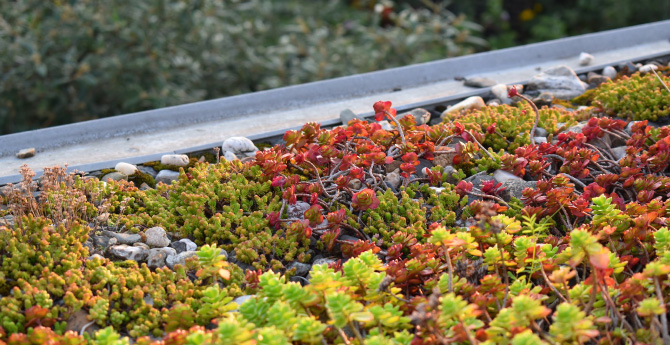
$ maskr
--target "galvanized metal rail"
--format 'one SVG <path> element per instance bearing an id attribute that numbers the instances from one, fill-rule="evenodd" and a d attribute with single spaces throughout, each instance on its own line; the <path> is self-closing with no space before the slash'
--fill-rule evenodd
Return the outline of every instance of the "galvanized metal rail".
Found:
<path id="1" fill-rule="evenodd" d="M 571 66 L 578 74 L 599 70 L 608 65 L 616 65 L 630 61 L 641 61 L 670 55 L 670 20 L 660 22 L 454 58 L 242 95 L 49 128 L 0 136 L 0 185 L 21 181 L 18 168 L 26 162 L 40 176 L 42 167 L 70 162 L 69 170 L 92 171 L 111 167 L 121 161 L 137 164 L 160 159 L 163 154 L 200 152 L 219 146 L 224 139 L 231 136 L 245 136 L 255 141 L 278 141 L 286 130 L 298 128 L 305 122 L 319 122 L 325 127 L 339 125 L 339 111 L 348 108 L 365 117 L 372 117 L 371 106 L 375 100 L 391 100 L 399 111 L 422 107 L 432 111 L 437 111 L 466 97 L 491 93 L 489 89 L 475 89 L 463 86 L 458 77 L 485 76 L 506 84 L 523 83 L 543 69 L 561 64 Z M 36 147 L 38 155 L 25 161 L 15 157 L 16 152 L 26 147 Z M 578 65 L 578 54 L 588 52 L 595 56 L 594 64 L 584 67 Z"/>

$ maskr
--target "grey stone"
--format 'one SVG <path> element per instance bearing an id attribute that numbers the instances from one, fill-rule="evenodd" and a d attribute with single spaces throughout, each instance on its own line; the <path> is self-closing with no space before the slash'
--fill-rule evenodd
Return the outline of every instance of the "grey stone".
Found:
<path id="1" fill-rule="evenodd" d="M 481 189 L 482 187 L 483 182 L 492 180 L 495 181 L 493 177 L 489 175 L 484 172 L 480 172 L 465 179 L 466 182 L 468 182 L 472 183 L 474 188 Z M 474 201 L 478 200 L 482 200 L 482 198 L 478 196 L 472 195 L 468 195 L 468 204 L 472 203 Z"/>
<path id="2" fill-rule="evenodd" d="M 627 147 L 625 146 L 622 146 L 618 147 L 612 148 L 612 152 L 616 161 L 618 161 L 625 157 L 627 155 L 626 152 Z"/>
<path id="3" fill-rule="evenodd" d="M 385 181 L 389 184 L 391 188 L 396 189 L 398 188 L 401 182 L 401 178 L 399 174 L 399 170 L 397 168 L 395 171 L 391 172 L 386 175 L 386 179 Z"/>
<path id="4" fill-rule="evenodd" d="M 545 137 L 536 137 L 538 136 L 534 137 L 533 138 L 536 145 L 539 144 L 545 143 L 547 142 L 547 138 Z"/>
<path id="5" fill-rule="evenodd" d="M 586 66 L 590 64 L 594 59 L 594 57 L 592 55 L 585 52 L 581 52 L 579 56 L 579 64 L 582 66 Z"/>
<path id="6" fill-rule="evenodd" d="M 349 121 L 353 120 L 354 119 L 364 120 L 363 118 L 356 115 L 353 111 L 349 109 L 345 109 L 340 112 L 340 120 L 344 126 L 348 125 Z"/>
<path id="7" fill-rule="evenodd" d="M 610 78 L 601 75 L 593 72 L 589 72 L 587 82 L 589 83 L 589 87 L 593 88 L 597 86 L 610 80 Z"/>
<path id="8" fill-rule="evenodd" d="M 150 294 L 146 294 L 143 299 L 144 303 L 148 305 L 152 306 L 154 305 L 154 301 L 151 295 Z"/>
<path id="9" fill-rule="evenodd" d="M 140 165 L 136 168 L 141 172 L 147 174 L 153 177 L 154 178 L 156 177 L 157 173 L 153 167 L 143 166 L 144 165 Z"/>
<path id="10" fill-rule="evenodd" d="M 538 96 L 533 98 L 532 100 L 538 108 L 540 108 L 544 106 L 551 106 L 553 102 L 554 98 L 552 94 L 547 92 L 543 92 L 538 95 Z"/>
<path id="11" fill-rule="evenodd" d="M 178 253 L 185 252 L 186 250 L 186 243 L 180 241 L 177 241 L 170 243 L 170 248 L 174 248 L 177 252 Z"/>
<path id="12" fill-rule="evenodd" d="M 118 240 L 116 238 L 112 237 L 111 238 L 106 236 L 95 236 L 95 235 L 91 237 L 92 240 L 94 245 L 98 247 L 103 247 L 101 248 L 106 249 L 110 246 L 117 244 Z"/>
<path id="13" fill-rule="evenodd" d="M 288 270 L 295 268 L 296 269 L 295 274 L 295 275 L 304 277 L 308 274 L 311 269 L 311 265 L 294 261 L 295 262 L 291 262 L 287 267 L 287 271 Z"/>
<path id="14" fill-rule="evenodd" d="M 464 180 L 473 184 L 473 187 L 477 188 L 481 188 L 483 182 L 491 180 L 494 180 L 494 177 L 489 175 L 485 172 L 480 172 L 476 174 L 469 177 Z"/>
<path id="15" fill-rule="evenodd" d="M 415 166 L 415 168 L 417 172 L 421 172 L 422 177 L 424 177 L 427 175 L 424 173 L 424 169 L 430 169 L 434 167 L 435 166 L 433 162 L 423 158 L 419 158 L 419 164 Z"/>
<path id="16" fill-rule="evenodd" d="M 398 120 L 410 114 L 415 117 L 416 125 L 418 125 L 428 124 L 431 118 L 431 113 L 425 109 L 421 108 L 417 108 L 408 112 L 402 113 L 397 115 L 396 118 Z"/>
<path id="17" fill-rule="evenodd" d="M 507 171 L 499 169 L 497 169 L 493 174 L 493 178 L 498 182 L 503 182 L 513 180 L 521 180 L 523 179 Z"/>
<path id="18" fill-rule="evenodd" d="M 393 126 L 386 120 L 381 120 L 383 121 L 379 121 L 378 123 L 381 127 L 384 130 L 388 131 L 393 130 Z"/>
<path id="19" fill-rule="evenodd" d="M 508 88 L 506 84 L 495 84 L 491 89 L 491 91 L 495 97 L 501 101 L 501 103 L 507 104 L 511 104 L 512 100 L 508 97 Z"/>
<path id="20" fill-rule="evenodd" d="M 13 227 L 15 224 L 15 219 L 13 215 L 4 215 L 6 216 L 0 217 L 0 226 Z"/>
<path id="21" fill-rule="evenodd" d="M 628 135 L 632 135 L 632 127 L 635 123 L 642 122 L 640 121 L 630 121 L 627 125 L 624 130 Z"/>
<path id="22" fill-rule="evenodd" d="M 303 219 L 304 217 L 304 212 L 308 210 L 310 208 L 310 204 L 305 202 L 299 201 L 296 204 L 292 205 L 288 205 L 287 209 L 288 217 L 291 218 L 298 218 Z"/>
<path id="23" fill-rule="evenodd" d="M 350 188 L 354 190 L 358 190 L 361 188 L 362 184 L 362 182 L 358 179 L 353 179 L 349 181 L 348 186 Z"/>
<path id="24" fill-rule="evenodd" d="M 111 238 L 115 238 L 118 242 L 120 244 L 124 244 L 131 245 L 142 240 L 141 235 L 137 234 L 125 233 L 121 233 L 105 230 L 102 233 L 103 235 Z"/>
<path id="25" fill-rule="evenodd" d="M 67 321 L 65 331 L 72 331 L 78 334 L 83 331 L 83 333 L 88 333 L 89 336 L 93 337 L 94 335 L 101 328 L 96 324 L 90 322 L 88 317 L 89 315 L 87 311 L 83 309 L 79 309 L 79 310 L 71 314 Z"/>
<path id="26" fill-rule="evenodd" d="M 483 100 L 480 96 L 473 96 L 466 99 L 452 106 L 447 109 L 442 113 L 441 118 L 445 118 L 451 113 L 457 113 L 463 110 L 480 109 L 486 106 Z"/>
<path id="27" fill-rule="evenodd" d="M 223 256 L 224 258 L 224 260 L 228 260 L 229 256 L 228 252 L 226 250 L 222 249 L 221 248 L 219 255 L 219 256 Z M 233 252 L 234 254 L 234 251 Z"/>
<path id="28" fill-rule="evenodd" d="M 181 240 L 173 242 L 169 246 L 173 248 L 179 253 L 187 251 L 194 251 L 197 249 L 197 245 L 189 239 L 181 239 Z"/>
<path id="29" fill-rule="evenodd" d="M 192 240 L 185 238 L 186 239 L 182 239 L 179 241 L 186 244 L 186 251 L 193 251 L 197 250 L 197 246 Z"/>
<path id="30" fill-rule="evenodd" d="M 168 255 L 165 260 L 166 264 L 170 269 L 174 269 L 174 268 L 177 264 L 184 265 L 186 264 L 185 260 L 191 257 L 197 256 L 197 253 L 194 251 L 186 251 L 175 255 L 173 254 Z"/>
<path id="31" fill-rule="evenodd" d="M 178 255 L 168 255 L 165 260 L 166 264 L 167 267 L 173 270 L 174 270 L 174 267 L 178 264 L 184 265 L 185 263 L 185 261 L 184 260 L 180 260 L 180 256 Z"/>
<path id="32" fill-rule="evenodd" d="M 142 261 L 146 259 L 149 251 L 145 249 L 138 247 L 129 246 L 124 244 L 109 247 L 109 253 L 113 256 L 117 258 L 125 260 Z"/>
<path id="33" fill-rule="evenodd" d="M 244 295 L 234 299 L 232 302 L 238 304 L 236 305 L 240 306 L 245 302 L 250 299 L 255 297 L 255 295 Z"/>
<path id="34" fill-rule="evenodd" d="M 156 183 L 160 183 L 161 182 L 168 185 L 177 180 L 179 176 L 179 172 L 177 172 L 169 170 L 162 170 L 156 175 L 155 179 Z"/>
<path id="35" fill-rule="evenodd" d="M 132 244 L 133 246 L 143 248 L 148 250 L 151 249 L 148 245 L 142 242 L 137 242 Z"/>
<path id="36" fill-rule="evenodd" d="M 154 269 L 164 267 L 166 266 L 166 258 L 170 255 L 176 255 L 176 250 L 168 247 L 169 248 L 154 248 L 149 250 L 147 260 L 147 266 Z"/>
<path id="37" fill-rule="evenodd" d="M 447 183 L 454 184 L 458 183 L 458 179 L 457 179 L 452 175 L 458 172 L 456 170 L 452 165 L 448 165 L 443 167 L 443 176 L 447 176 L 446 177 L 445 179 Z"/>
<path id="38" fill-rule="evenodd" d="M 605 66 L 602 71 L 602 75 L 611 79 L 613 79 L 617 76 L 617 72 L 615 68 L 611 66 Z"/>
<path id="39" fill-rule="evenodd" d="M 222 249 L 220 255 L 225 255 L 226 259 L 228 262 L 232 262 L 236 261 L 236 254 L 235 250 L 233 250 L 229 253 Z"/>
<path id="40" fill-rule="evenodd" d="M 498 106 L 503 103 L 502 102 L 501 100 L 497 98 L 495 98 L 488 100 L 486 103 L 487 106 Z"/>
<path id="41" fill-rule="evenodd" d="M 466 78 L 464 81 L 465 86 L 481 88 L 491 87 L 497 84 L 498 83 L 494 80 L 489 78 L 483 77 L 474 77 L 470 78 Z"/>
<path id="42" fill-rule="evenodd" d="M 339 239 L 343 241 L 356 242 L 360 239 L 358 238 L 350 235 L 346 235 L 345 233 L 345 235 L 341 235 Z"/>
<path id="43" fill-rule="evenodd" d="M 140 185 L 139 190 L 144 191 L 151 189 L 153 189 L 146 183 L 144 182 Z"/>
<path id="44" fill-rule="evenodd" d="M 188 165 L 189 163 L 189 158 L 187 155 L 183 154 L 171 154 L 167 155 L 163 155 L 161 158 L 161 164 L 167 165 L 171 165 L 183 167 Z"/>
<path id="45" fill-rule="evenodd" d="M 637 69 L 636 65 L 631 62 L 627 62 L 620 65 L 620 69 L 628 68 L 627 69 L 628 74 L 631 74 L 637 71 Z"/>
<path id="46" fill-rule="evenodd" d="M 94 177 L 99 179 L 103 174 L 102 175 L 102 171 L 99 170 L 95 171 L 89 172 L 87 177 Z"/>
<path id="47" fill-rule="evenodd" d="M 504 189 L 499 194 L 500 197 L 508 203 L 512 197 L 519 199 L 521 199 L 522 195 L 522 191 L 526 188 L 536 188 L 536 181 L 514 180 L 509 180 L 501 183 Z"/>
<path id="48" fill-rule="evenodd" d="M 245 273 L 248 271 L 256 271 L 256 269 L 253 265 L 238 261 L 234 262 L 234 264 L 241 268 Z"/>
<path id="49" fill-rule="evenodd" d="M 613 147 L 624 146 L 626 145 L 626 141 L 625 139 L 618 136 L 607 133 L 599 140 L 595 140 L 595 144 L 594 145 L 600 148 L 603 148 L 597 144 L 599 144 L 606 143 L 608 147 Z"/>
<path id="50" fill-rule="evenodd" d="M 565 132 L 571 132 L 578 133 L 582 133 L 582 129 L 587 125 L 587 121 L 583 121 L 565 130 Z"/>
<path id="51" fill-rule="evenodd" d="M 118 181 L 127 179 L 127 176 L 121 173 L 117 172 L 112 172 L 103 176 L 100 180 L 106 182 L 109 180 Z"/>
<path id="52" fill-rule="evenodd" d="M 90 260 L 99 259 L 104 260 L 104 257 L 98 254 L 94 254 L 88 257 L 89 262 Z"/>
<path id="53" fill-rule="evenodd" d="M 535 136 L 540 137 L 547 137 L 548 135 L 548 131 L 546 129 L 539 127 L 537 127 L 535 131 Z"/>
<path id="54" fill-rule="evenodd" d="M 83 243 L 83 247 L 88 249 L 88 253 L 93 253 L 95 249 L 92 243 L 88 240 Z"/>
<path id="55" fill-rule="evenodd" d="M 580 80 L 572 69 L 566 66 L 558 66 L 549 69 L 540 74 L 533 77 L 529 82 L 529 89 L 537 90 L 541 92 L 546 92 L 552 94 L 554 98 L 568 100 L 583 94 L 586 90 L 586 85 Z"/>
<path id="56" fill-rule="evenodd" d="M 316 265 L 326 264 L 326 265 L 337 262 L 337 259 L 335 258 L 330 257 L 326 258 L 321 257 L 314 260 L 313 264 L 312 262 L 312 267 Z"/>
<path id="57" fill-rule="evenodd" d="M 233 153 L 238 157 L 254 157 L 258 149 L 251 140 L 245 137 L 230 137 L 225 140 L 222 144 L 222 152 L 229 151 Z"/>
<path id="58" fill-rule="evenodd" d="M 170 242 L 164 229 L 160 227 L 153 227 L 146 230 L 145 233 L 146 239 L 145 243 L 151 247 L 158 248 L 167 247 L 170 243 Z"/>
<path id="59" fill-rule="evenodd" d="M 35 152 L 36 152 L 35 148 L 25 148 L 27 149 L 22 149 L 16 154 L 17 158 L 22 159 L 30 158 L 31 157 L 35 156 Z"/>
<path id="60" fill-rule="evenodd" d="M 115 165 L 115 170 L 120 173 L 126 175 L 133 175 L 139 169 L 134 165 L 129 163 L 121 162 L 120 162 Z"/>
<path id="61" fill-rule="evenodd" d="M 444 190 L 446 188 L 442 187 L 430 187 L 428 188 L 436 192 L 437 195 L 441 194 Z"/>

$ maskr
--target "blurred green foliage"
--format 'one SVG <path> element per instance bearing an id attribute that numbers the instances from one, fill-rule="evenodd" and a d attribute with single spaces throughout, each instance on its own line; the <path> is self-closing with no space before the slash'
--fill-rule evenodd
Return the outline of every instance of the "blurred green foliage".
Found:
<path id="1" fill-rule="evenodd" d="M 489 42 L 492 49 L 496 49 L 594 32 L 663 20 L 670 18 L 670 1 L 645 0 L 482 0 L 460 1 L 442 0 L 452 12 L 464 14 L 470 19 L 484 26 L 484 36 Z M 421 5 L 425 0 L 406 0 L 402 2 Z"/>
<path id="2" fill-rule="evenodd" d="M 9 133 L 215 98 L 471 53 L 486 47 L 486 42 L 479 37 L 479 26 L 453 14 L 443 7 L 425 8 L 400 7 L 392 9 L 382 6 L 360 7 L 343 0 L 317 1 L 277 0 L 137 0 L 130 2 L 123 0 L 5 0 L 0 3 L 0 134 Z"/>

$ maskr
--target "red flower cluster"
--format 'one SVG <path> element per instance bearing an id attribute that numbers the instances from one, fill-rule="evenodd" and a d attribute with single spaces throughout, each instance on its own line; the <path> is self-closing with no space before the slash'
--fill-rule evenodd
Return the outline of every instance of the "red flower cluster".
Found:
<path id="1" fill-rule="evenodd" d="M 396 110 L 393 108 L 391 108 L 392 102 L 388 101 L 377 101 L 373 106 L 373 108 L 375 112 L 375 119 L 376 121 L 380 121 L 384 119 L 387 114 L 394 117 L 396 116 Z"/>

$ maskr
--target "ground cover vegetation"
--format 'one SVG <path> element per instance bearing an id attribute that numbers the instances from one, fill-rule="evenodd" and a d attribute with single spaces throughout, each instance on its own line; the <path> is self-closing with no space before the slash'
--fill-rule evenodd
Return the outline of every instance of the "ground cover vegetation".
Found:
<path id="1" fill-rule="evenodd" d="M 194 162 L 173 184 L 140 191 L 131 181 L 104 182 L 51 168 L 37 184 L 26 166 L 23 183 L 3 188 L 0 230 L 0 344 L 128 344 L 131 337 L 136 344 L 623 344 L 669 344 L 670 338 L 667 318 L 670 289 L 670 197 L 670 128 L 648 121 L 667 117 L 670 99 L 668 68 L 662 67 L 658 74 L 621 76 L 590 93 L 583 110 L 537 108 L 512 88 L 509 95 L 520 102 L 467 111 L 439 124 L 417 126 L 411 115 L 398 119 L 390 101 L 380 101 L 373 105 L 376 120 L 390 120 L 395 128 L 385 131 L 378 123 L 353 120 L 347 126 L 324 130 L 312 122 L 284 135 L 285 143 L 259 151 L 251 161 Z M 85 242 L 103 229 L 144 236 L 157 225 L 176 238 L 189 238 L 200 246 L 195 254 L 173 267 L 150 268 L 141 260 L 115 260 L 108 256 L 92 255 Z M 506 183 L 474 178 L 502 169 L 529 187 L 517 191 L 505 190 Z M 539 127 L 549 132 L 546 143 L 530 142 Z M 308 275 L 296 273 L 295 263 L 314 263 Z M 626 149 L 619 159 L 614 158 L 616 146 Z M 579 130 L 564 130 L 574 122 Z M 296 205 L 308 206 L 296 214 Z M 329 259 L 319 265 L 316 256 Z M 390 180 L 400 178 L 397 188 Z"/>

